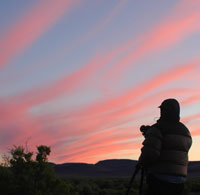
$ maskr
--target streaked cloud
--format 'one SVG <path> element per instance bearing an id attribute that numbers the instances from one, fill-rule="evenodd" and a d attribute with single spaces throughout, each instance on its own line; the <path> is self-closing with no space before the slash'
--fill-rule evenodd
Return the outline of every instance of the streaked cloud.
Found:
<path id="1" fill-rule="evenodd" d="M 191 48 L 192 54 L 189 50 L 182 55 L 188 55 L 188 61 L 181 63 L 173 59 L 173 65 L 165 63 L 165 67 L 161 67 L 152 74 L 143 75 L 144 68 L 149 73 L 154 70 L 142 63 L 142 60 L 149 56 L 156 62 L 156 57 L 162 52 L 168 51 L 191 37 L 194 39 L 200 28 L 199 22 L 198 1 L 180 1 L 175 7 L 172 12 L 167 14 L 164 19 L 147 32 L 141 32 L 139 37 L 134 37 L 130 33 L 128 39 L 113 46 L 109 42 L 99 43 L 96 35 L 102 31 L 106 34 L 107 27 L 112 28 L 112 22 L 121 14 L 130 11 L 127 7 L 129 0 L 123 0 L 116 4 L 109 4 L 113 8 L 107 16 L 103 15 L 104 20 L 96 23 L 94 28 L 88 29 L 87 33 L 76 39 L 64 28 L 66 35 L 73 39 L 74 45 L 66 45 L 67 49 L 73 48 L 80 65 L 74 64 L 66 58 L 63 64 L 67 64 L 62 70 L 69 70 L 70 74 L 63 72 L 62 77 L 57 75 L 57 80 L 44 82 L 37 75 L 34 79 L 41 80 L 39 87 L 24 90 L 5 96 L 0 96 L 0 136 L 1 140 L 0 149 L 4 152 L 6 147 L 15 144 L 20 144 L 28 141 L 30 149 L 41 143 L 52 146 L 52 153 L 51 160 L 58 162 L 88 162 L 93 163 L 104 158 L 127 157 L 138 156 L 143 138 L 139 130 L 140 124 L 155 123 L 159 116 L 159 110 L 157 106 L 166 98 L 173 97 L 179 99 L 185 114 L 182 120 L 189 128 L 194 136 L 199 136 L 199 114 L 193 107 L 200 102 L 199 89 L 199 58 L 194 55 L 198 46 Z M 2 43 L 0 50 L 6 49 L 0 55 L 1 61 L 0 66 L 4 67 L 14 61 L 36 42 L 40 46 L 40 38 L 64 16 L 72 11 L 74 6 L 81 4 L 80 8 L 86 6 L 88 2 L 59 0 L 57 4 L 50 0 L 48 4 L 44 1 L 38 4 L 8 32 L 5 37 L 1 37 Z M 30 70 L 22 73 L 28 78 L 33 71 L 39 71 L 42 66 L 46 69 L 48 75 L 55 74 L 48 65 L 52 58 L 56 60 L 65 52 L 63 47 L 46 60 L 45 67 L 38 58 L 38 64 L 30 64 Z M 88 55 L 87 49 L 78 53 L 76 49 L 80 44 L 92 44 L 91 37 L 97 42 L 94 48 L 98 49 Z M 125 86 L 117 86 L 121 79 L 124 79 L 127 71 L 132 71 L 132 81 Z M 75 106 L 78 100 L 92 95 L 96 97 L 91 101 L 85 99 L 86 103 L 80 106 Z M 64 104 L 61 110 L 51 108 L 61 104 L 61 99 L 68 103 L 69 98 L 72 104 L 70 108 Z M 82 21 L 76 25 L 85 25 L 81 19 L 81 8 L 75 16 Z M 6 71 L 2 69 L 7 76 L 8 81 L 13 80 Z M 137 73 L 133 71 L 134 65 L 138 65 Z M 136 74 L 140 74 L 140 80 L 136 82 Z M 105 48 L 97 48 L 99 44 L 103 44 Z M 61 68 L 60 63 L 56 64 L 57 69 Z M 108 53 L 106 47 L 113 48 Z M 73 72 L 74 65 L 79 67 Z M 119 34 L 123 31 L 119 25 Z M 93 14 L 99 10 L 92 10 Z M 92 17 L 87 21 L 96 19 Z M 109 89 L 114 86 L 116 90 Z M 14 88 L 16 82 L 12 82 Z M 76 24 L 72 22 L 71 27 Z M 7 87 L 5 82 L 3 88 Z"/>
<path id="2" fill-rule="evenodd" d="M 67 0 L 60 0 L 56 1 L 48 0 L 44 0 L 39 3 L 26 13 L 24 17 L 15 24 L 13 26 L 3 37 L 0 37 L 0 68 L 4 67 L 10 63 L 18 57 L 18 56 L 22 55 L 24 51 L 30 47 L 46 32 L 65 14 L 71 11 L 74 5 L 79 3 L 79 1 Z"/>
<path id="3" fill-rule="evenodd" d="M 133 52 L 120 61 L 106 74 L 106 78 L 108 81 L 114 79 L 116 85 L 116 80 L 122 79 L 125 73 L 140 61 L 144 59 L 151 54 L 152 55 L 156 53 L 156 55 L 161 52 L 165 51 L 165 50 L 175 46 L 180 42 L 186 39 L 194 34 L 197 34 L 200 30 L 200 22 L 199 24 L 200 17 L 199 10 L 194 11 L 194 12 L 190 10 L 185 13 L 184 14 L 183 9 L 191 2 L 187 1 L 187 2 L 182 1 L 180 5 L 179 3 L 176 8 L 170 16 L 169 15 L 165 21 L 161 20 L 160 24 L 159 24 L 154 27 L 150 31 L 136 38 L 142 42 L 139 46 L 134 49 Z M 137 39 L 134 38 L 131 42 L 135 43 L 133 42 Z"/>

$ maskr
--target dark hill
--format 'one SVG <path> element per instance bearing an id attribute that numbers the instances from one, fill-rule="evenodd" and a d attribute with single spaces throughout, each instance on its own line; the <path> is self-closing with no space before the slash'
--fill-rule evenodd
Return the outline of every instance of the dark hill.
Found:
<path id="1" fill-rule="evenodd" d="M 134 171 L 135 166 L 137 163 L 138 162 L 133 160 L 119 159 L 107 160 L 100 161 L 94 165 L 95 167 L 102 168 L 108 172 L 106 173 L 110 174 L 106 176 L 110 177 L 115 176 L 125 177 L 129 175 Z"/>
<path id="2" fill-rule="evenodd" d="M 104 169 L 101 168 L 94 165 L 95 164 L 78 163 L 67 163 L 63 164 L 55 165 L 54 170 L 55 168 L 56 173 L 62 177 L 93 177 L 104 176 Z"/>
<path id="3" fill-rule="evenodd" d="M 71 163 L 57 164 L 59 165 L 54 164 L 54 168 L 57 174 L 61 176 L 62 177 L 125 177 L 130 174 L 129 173 L 134 171 L 134 166 L 136 165 L 137 161 L 129 160 L 106 160 L 102 161 L 99 161 L 99 162 L 95 164 L 77 163 Z"/>
<path id="4" fill-rule="evenodd" d="M 192 161 L 190 162 L 189 163 L 188 172 L 188 176 L 191 177 L 200 177 L 200 161 Z"/>
<path id="5" fill-rule="evenodd" d="M 113 177 L 131 177 L 134 171 L 135 166 L 138 162 L 134 160 L 123 159 L 119 159 L 119 160 L 114 159 L 112 160 L 107 160 L 99 161 L 99 162 L 95 164 L 77 163 L 67 163 L 61 164 L 55 165 L 57 164 L 52 164 L 57 174 L 64 178 L 79 177 L 98 177 L 110 178 Z M 191 177 L 200 177 L 200 161 L 193 161 L 189 163 L 188 176 Z"/>

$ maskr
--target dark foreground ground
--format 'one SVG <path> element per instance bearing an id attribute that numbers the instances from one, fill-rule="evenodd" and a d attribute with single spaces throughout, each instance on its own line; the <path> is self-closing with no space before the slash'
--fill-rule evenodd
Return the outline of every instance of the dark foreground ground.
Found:
<path id="1" fill-rule="evenodd" d="M 0 195 L 71 195 L 125 195 L 132 175 L 134 171 L 137 161 L 129 160 L 104 160 L 95 164 L 73 163 L 68 163 L 56 165 L 56 164 L 46 162 L 28 161 L 27 162 L 15 161 L 12 167 L 6 167 L 0 166 Z M 184 195 L 200 195 L 200 162 L 190 162 L 189 167 L 189 174 L 188 179 L 185 185 L 185 191 Z M 137 176 L 132 186 L 130 195 L 139 195 L 140 172 Z M 144 192 L 146 187 L 145 179 L 143 188 Z"/>
<path id="2" fill-rule="evenodd" d="M 126 178 L 78 178 L 74 178 L 72 179 L 67 179 L 68 184 L 69 183 L 73 185 L 76 190 L 75 194 L 78 195 L 125 195 L 127 190 L 130 179 Z M 200 179 L 191 179 L 191 178 L 185 183 L 184 195 L 199 195 L 200 193 Z M 139 195 L 139 180 L 136 180 L 133 184 L 130 193 L 130 195 Z M 147 187 L 145 181 L 143 187 L 143 192 L 145 192 L 146 188 Z"/>
<path id="3" fill-rule="evenodd" d="M 63 178 L 73 186 L 76 188 L 77 194 L 84 195 L 125 195 L 127 190 L 130 179 L 134 171 L 137 161 L 131 160 L 126 160 L 120 159 L 122 160 L 107 160 L 101 161 L 95 164 L 75 163 L 68 163 L 57 165 L 53 165 L 54 169 L 59 176 Z M 195 195 L 200 194 L 200 160 L 195 162 L 190 162 L 189 165 L 188 176 L 188 180 L 185 185 L 185 191 L 184 195 Z M 140 172 L 137 176 L 136 180 L 133 185 L 130 194 L 135 194 L 135 195 L 139 194 Z M 146 187 L 145 181 L 143 186 L 144 192 Z"/>

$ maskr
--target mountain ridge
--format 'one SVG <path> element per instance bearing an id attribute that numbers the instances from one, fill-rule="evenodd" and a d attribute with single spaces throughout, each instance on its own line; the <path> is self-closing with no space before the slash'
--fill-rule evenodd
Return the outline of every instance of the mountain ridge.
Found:
<path id="1" fill-rule="evenodd" d="M 126 177 L 131 177 L 135 169 L 135 167 L 138 162 L 137 160 L 123 159 L 109 159 L 105 160 L 101 160 L 94 164 L 84 163 L 67 163 L 57 164 L 51 163 L 55 171 L 60 177 L 67 178 L 83 178 L 87 177 L 102 178 Z M 200 161 L 190 161 L 188 167 L 188 177 L 200 177 Z"/>

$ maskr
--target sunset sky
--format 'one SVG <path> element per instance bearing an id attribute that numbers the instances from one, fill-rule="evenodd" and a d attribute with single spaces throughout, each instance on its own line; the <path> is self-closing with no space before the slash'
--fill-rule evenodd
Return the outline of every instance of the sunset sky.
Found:
<path id="1" fill-rule="evenodd" d="M 0 0 L 0 6 L 0 155 L 6 154 L 13 145 L 26 145 L 31 150 L 35 150 L 36 146 L 41 144 L 51 146 L 52 152 L 49 160 L 56 163 L 77 162 L 95 163 L 100 160 L 109 159 L 138 159 L 142 142 L 144 138 L 139 130 L 141 125 L 151 125 L 158 120 L 160 113 L 159 106 L 165 98 L 176 98 L 181 104 L 181 120 L 190 130 L 193 137 L 193 144 L 189 154 L 189 160 L 200 160 L 200 21 L 200 0 L 169 0 L 165 1 L 155 0 L 148 1 L 134 0 L 23 0 L 12 1 Z"/>

